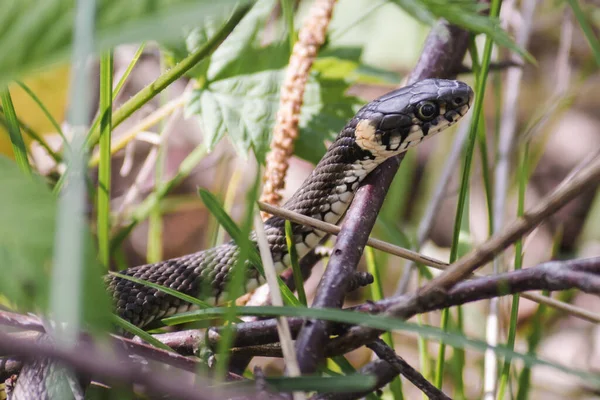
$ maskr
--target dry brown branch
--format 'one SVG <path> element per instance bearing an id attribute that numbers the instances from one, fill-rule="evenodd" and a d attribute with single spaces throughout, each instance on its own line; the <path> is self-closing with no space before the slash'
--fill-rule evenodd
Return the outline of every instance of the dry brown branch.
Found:
<path id="1" fill-rule="evenodd" d="M 19 339 L 4 333 L 0 333 L 0 352 L 30 359 L 42 356 L 60 361 L 78 371 L 115 384 L 125 384 L 138 383 L 144 385 L 149 392 L 158 395 L 172 396 L 174 398 L 186 399 L 209 400 L 221 398 L 224 394 L 231 397 L 240 396 L 239 393 L 211 388 L 208 380 L 196 376 L 195 380 L 199 380 L 204 384 L 193 383 L 171 370 L 169 375 L 163 372 L 143 370 L 122 355 L 112 356 L 102 349 L 89 343 L 81 343 L 72 350 L 63 350 L 49 344 L 30 340 Z"/>
<path id="2" fill-rule="evenodd" d="M 450 265 L 444 262 L 422 254 L 370 237 L 366 244 L 371 247 L 390 254 L 428 266 L 441 270 L 444 270 Z M 600 323 L 600 315 L 580 307 L 551 298 L 534 293 L 523 293 L 519 296 L 540 304 L 543 304 L 571 315 L 593 323 Z M 325 232 L 336 235 L 342 230 L 339 226 L 331 224 L 287 210 L 259 202 L 259 209 L 267 212 L 272 215 L 277 215 L 294 222 L 313 227 Z M 574 171 L 578 171 L 590 163 L 594 159 L 590 158 L 586 158 Z M 565 185 L 575 175 L 571 174 L 565 180 Z M 483 277 L 484 275 L 473 273 L 472 277 Z M 400 295 L 402 292 L 395 294 Z"/>
<path id="3" fill-rule="evenodd" d="M 497 254 L 512 244 L 519 238 L 533 229 L 540 223 L 583 192 L 596 187 L 600 179 L 600 159 L 597 159 L 583 169 L 566 184 L 561 185 L 541 202 L 507 227 L 451 266 L 439 276 L 424 286 L 418 293 L 419 297 L 424 298 L 438 291 L 448 289 L 457 282 L 462 280 L 475 270 L 491 260 Z"/>

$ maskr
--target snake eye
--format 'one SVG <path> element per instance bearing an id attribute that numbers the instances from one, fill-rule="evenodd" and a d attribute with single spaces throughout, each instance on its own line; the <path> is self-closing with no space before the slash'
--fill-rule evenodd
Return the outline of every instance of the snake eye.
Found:
<path id="1" fill-rule="evenodd" d="M 419 118 L 427 121 L 432 119 L 438 115 L 438 107 L 435 103 L 428 101 L 424 101 L 418 105 L 417 113 Z"/>
<path id="2" fill-rule="evenodd" d="M 463 104 L 464 99 L 462 97 L 458 96 L 452 99 L 452 103 L 456 106 L 459 106 Z"/>

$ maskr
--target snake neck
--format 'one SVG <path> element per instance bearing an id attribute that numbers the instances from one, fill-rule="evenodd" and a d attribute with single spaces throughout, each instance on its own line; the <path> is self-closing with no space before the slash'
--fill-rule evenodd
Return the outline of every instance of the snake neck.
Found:
<path id="1" fill-rule="evenodd" d="M 386 158 L 378 157 L 357 145 L 354 133 L 359 120 L 355 118 L 348 123 L 328 149 L 324 156 L 300 187 L 283 206 L 282 208 L 319 220 L 333 224 L 338 224 L 348 208 L 361 181 Z M 265 223 L 265 229 L 277 270 L 280 271 L 290 266 L 290 260 L 285 239 L 285 219 L 276 216 L 268 219 Z M 300 258 L 307 254 L 323 240 L 326 234 L 313 228 L 293 224 L 293 237 L 297 252 Z"/>

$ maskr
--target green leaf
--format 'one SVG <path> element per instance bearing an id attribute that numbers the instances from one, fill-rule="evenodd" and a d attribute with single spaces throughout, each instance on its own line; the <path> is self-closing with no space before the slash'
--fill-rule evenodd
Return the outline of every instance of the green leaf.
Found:
<path id="1" fill-rule="evenodd" d="M 114 324 L 122 329 L 139 337 L 143 340 L 155 347 L 168 351 L 173 351 L 173 349 L 167 345 L 163 343 L 150 334 L 146 332 L 140 328 L 125 320 L 115 315 L 114 314 L 112 319 Z"/>
<path id="2" fill-rule="evenodd" d="M 210 150 L 227 134 L 240 156 L 247 157 L 248 150 L 252 147 L 258 160 L 262 163 L 269 148 L 271 130 L 274 122 L 279 101 L 279 88 L 283 75 L 282 68 L 286 65 L 289 55 L 289 44 L 284 42 L 262 47 L 258 35 L 275 4 L 275 0 L 259 0 L 231 34 L 213 54 L 207 62 L 194 70 L 195 76 L 202 84 L 192 95 L 186 108 L 186 115 L 196 114 Z M 188 51 L 198 48 L 210 35 L 195 29 L 187 39 Z"/>
<path id="3" fill-rule="evenodd" d="M 401 80 L 399 75 L 395 72 L 390 71 L 361 63 L 362 48 L 358 47 L 338 47 L 322 49 L 314 63 L 312 70 L 320 73 L 320 78 L 333 80 L 338 79 L 354 84 L 358 83 L 367 84 L 399 84 Z"/>
<path id="4" fill-rule="evenodd" d="M 269 388 L 279 392 L 290 392 L 299 391 L 312 392 L 314 391 L 324 393 L 359 392 L 371 390 L 377 382 L 376 377 L 372 375 L 353 374 L 348 376 L 323 377 L 317 376 L 281 377 L 269 377 L 265 378 Z M 229 388 L 246 387 L 256 384 L 252 381 L 243 381 L 225 385 Z"/>
<path id="5" fill-rule="evenodd" d="M 6 195 L 0 196 L 0 272 L 2 276 L 11 278 L 0 280 L 0 293 L 2 297 L 22 310 L 35 311 L 45 310 L 48 304 L 49 285 L 54 244 L 55 221 L 57 200 L 41 179 L 24 175 L 14 162 L 0 155 L 0 186 Z M 84 288 L 86 295 L 84 299 L 73 299 L 73 301 L 84 301 L 84 320 L 92 327 L 108 327 L 110 304 L 101 277 L 101 268 L 98 264 L 90 232 L 86 232 L 85 251 Z"/>
<path id="6" fill-rule="evenodd" d="M 241 237 L 241 230 L 233 220 L 227 213 L 222 206 L 217 198 L 211 193 L 207 190 L 203 188 L 199 188 L 198 193 L 206 207 L 211 213 L 217 219 L 219 223 L 234 240 Z"/>
<path id="7" fill-rule="evenodd" d="M 0 12 L 0 54 L 4 55 L 0 60 L 0 84 L 37 69 L 59 62 L 68 60 L 71 54 L 75 8 L 76 2 L 69 0 L 4 0 Z M 142 0 L 132 1 L 110 0 L 99 0 L 96 16 L 95 43 L 95 52 L 97 53 L 123 43 L 139 42 L 152 39 L 163 42 L 175 39 L 181 35 L 181 26 L 192 25 L 196 26 L 210 16 L 229 14 L 235 4 L 240 2 L 236 0 Z"/>
<path id="8" fill-rule="evenodd" d="M 271 129 L 275 120 L 279 99 L 279 86 L 282 76 L 282 70 L 268 70 L 248 75 L 241 75 L 208 83 L 206 87 L 194 91 L 187 106 L 186 114 L 197 114 L 208 145 L 211 150 L 227 133 L 232 143 L 240 156 L 247 157 L 248 148 L 253 148 L 258 160 L 263 162 L 269 147 Z"/>
<path id="9" fill-rule="evenodd" d="M 147 286 L 166 293 L 181 300 L 186 302 L 197 306 L 202 309 L 211 307 L 211 305 L 192 296 L 183 293 L 168 287 L 154 283 L 144 280 L 136 278 L 132 276 L 114 272 L 110 272 L 110 275 L 113 275 L 122 279 L 128 280 L 142 285 Z"/>
<path id="10" fill-rule="evenodd" d="M 186 115 L 195 115 L 198 119 L 207 144 L 211 149 L 227 135 L 240 157 L 247 157 L 248 149 L 253 149 L 258 161 L 263 163 L 269 148 L 279 102 L 280 90 L 289 56 L 289 45 L 288 41 L 276 42 L 268 46 L 261 46 L 257 36 L 272 8 L 274 1 L 262 0 L 257 3 L 231 34 L 210 58 L 210 62 L 194 68 L 194 78 L 200 82 L 199 88 L 193 92 L 186 107 Z M 355 98 L 346 96 L 345 92 L 353 81 L 361 77 L 374 81 L 378 79 L 374 73 L 371 77 L 365 68 L 360 74 L 354 73 L 349 79 L 348 74 L 359 67 L 360 48 L 330 49 L 316 62 L 305 92 L 300 125 L 301 137 L 297 145 L 299 156 L 313 162 L 317 162 L 325 151 L 324 141 L 333 139 L 346 122 L 355 113 L 358 102 Z M 196 28 L 187 37 L 187 51 L 200 47 L 209 35 Z M 211 26 L 205 23 L 204 29 Z"/>
<path id="11" fill-rule="evenodd" d="M 299 123 L 300 135 L 296 143 L 295 154 L 308 161 L 316 163 L 321 159 L 327 148 L 324 141 L 332 141 L 360 107 L 362 103 L 359 99 L 345 94 L 351 84 L 341 79 L 324 79 L 318 74 L 311 74 L 307 84 Z"/>
<path id="12" fill-rule="evenodd" d="M 207 79 L 210 81 L 216 81 L 231 77 L 272 68 L 274 60 L 277 60 L 272 51 L 266 52 L 274 59 L 270 60 L 269 57 L 255 58 L 255 51 L 261 47 L 258 35 L 260 30 L 264 25 L 275 5 L 276 0 L 258 0 L 249 12 L 230 35 L 215 52 L 212 56 L 210 64 L 207 73 Z M 276 48 L 282 48 L 285 46 L 269 46 L 269 50 Z M 287 60 L 287 56 L 285 56 L 281 61 Z"/>
<path id="13" fill-rule="evenodd" d="M 52 262 L 53 238 L 52 233 L 55 228 L 55 199 L 42 181 L 24 174 L 13 161 L 0 156 L 0 186 L 6 195 L 0 196 L 0 266 L 2 276 L 11 278 L 0 280 L 0 292 L 5 298 L 26 310 L 32 310 L 36 304 L 46 305 L 47 297 L 47 276 Z"/>

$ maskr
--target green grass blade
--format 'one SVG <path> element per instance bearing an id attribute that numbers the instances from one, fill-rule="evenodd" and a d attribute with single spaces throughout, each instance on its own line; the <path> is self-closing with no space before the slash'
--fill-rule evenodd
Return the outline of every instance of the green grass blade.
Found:
<path id="1" fill-rule="evenodd" d="M 171 288 L 147 281 L 130 276 L 115 272 L 110 272 L 109 274 L 117 277 L 137 283 L 145 286 L 150 287 L 163 292 L 184 301 L 197 306 L 202 309 L 211 307 L 211 305 L 192 296 L 187 295 Z"/>
<path id="2" fill-rule="evenodd" d="M 285 226 L 286 242 L 291 261 L 294 281 L 298 295 L 299 300 L 302 305 L 307 306 L 307 301 L 306 294 L 304 288 L 304 282 L 300 268 L 299 263 L 298 257 L 295 245 L 293 241 L 293 235 L 291 222 L 288 220 L 285 221 Z"/>
<path id="3" fill-rule="evenodd" d="M 40 144 L 48 154 L 56 163 L 60 163 L 62 161 L 62 157 L 53 150 L 45 141 L 40 135 L 29 126 L 22 121 L 17 118 L 17 121 L 21 130 L 28 136 L 32 139 Z M 4 112 L 4 108 L 0 106 L 0 123 L 8 129 L 8 123 L 5 116 Z"/>
<path id="4" fill-rule="evenodd" d="M 110 211 L 111 189 L 111 150 L 112 124 L 112 90 L 113 62 L 112 51 L 102 55 L 100 62 L 100 98 L 99 103 L 100 125 L 100 139 L 99 143 L 100 159 L 98 170 L 97 213 L 97 230 L 99 253 L 99 259 L 103 266 L 108 269 L 110 258 Z"/>
<path id="5" fill-rule="evenodd" d="M 292 307 L 288 306 L 281 307 L 263 306 L 261 307 L 234 307 L 237 315 L 268 317 L 278 317 L 282 316 L 324 320 L 348 324 L 364 326 L 387 331 L 397 331 L 412 332 L 427 338 L 438 340 L 457 348 L 469 348 L 481 352 L 490 349 L 494 351 L 500 356 L 510 359 L 521 360 L 526 365 L 532 366 L 537 365 L 544 365 L 563 372 L 577 376 L 591 383 L 600 384 L 600 375 L 567 367 L 526 354 L 519 353 L 502 346 L 490 346 L 485 341 L 469 338 L 464 335 L 451 332 L 446 332 L 437 327 L 420 325 L 383 315 L 372 315 L 354 311 L 325 308 Z M 216 318 L 222 316 L 232 308 L 216 307 L 202 310 L 192 311 L 163 319 L 164 323 L 170 325 Z"/>
<path id="6" fill-rule="evenodd" d="M 572 10 L 574 15 L 578 22 L 589 44 L 595 59 L 596 63 L 600 66 L 600 41 L 595 37 L 594 32 L 587 19 L 585 14 L 580 7 L 579 1 L 575 0 L 567 0 Z"/>
<path id="7" fill-rule="evenodd" d="M 294 25 L 294 19 L 293 8 L 294 0 L 281 0 L 281 7 L 283 14 L 284 19 L 287 26 L 290 49 L 290 53 L 291 52 L 296 41 L 297 40 Z"/>
<path id="8" fill-rule="evenodd" d="M 230 216 L 229 216 L 220 203 L 219 199 L 210 192 L 203 188 L 199 188 L 198 193 L 203 203 L 220 224 L 232 238 L 235 241 L 240 240 L 242 235 L 240 229 Z"/>
<path id="9" fill-rule="evenodd" d="M 269 387 L 278 392 L 323 392 L 327 393 L 346 392 L 358 392 L 367 391 L 374 387 L 376 383 L 376 377 L 369 375 L 364 375 L 356 374 L 349 376 L 336 376 L 330 377 L 310 376 L 288 377 L 269 377 L 265 379 Z M 248 387 L 256 384 L 252 382 L 237 383 L 227 384 L 227 387 Z"/>
<path id="10" fill-rule="evenodd" d="M 370 286 L 371 294 L 373 301 L 377 301 L 383 299 L 384 295 L 381 276 L 376 263 L 374 251 L 371 247 L 366 247 L 365 251 L 367 266 L 367 270 L 374 278 L 374 282 Z M 399 400 L 404 399 L 402 384 L 400 377 L 396 377 L 390 384 L 390 389 L 395 400 Z M 394 349 L 394 344 L 392 335 L 389 331 L 383 334 L 383 339 L 387 345 Z"/>
<path id="11" fill-rule="evenodd" d="M 117 84 L 114 88 L 113 93 L 113 102 L 120 92 L 131 73 L 133 69 L 139 60 L 144 51 L 146 44 L 144 41 L 138 48 L 132 59 L 128 65 L 125 71 Z"/>
<path id="12" fill-rule="evenodd" d="M 517 167 L 518 181 L 518 193 L 517 216 L 520 217 L 524 214 L 526 189 L 529 176 L 528 168 L 529 156 L 529 142 L 526 142 L 524 148 L 520 153 L 519 162 Z M 510 321 L 507 342 L 508 349 L 514 349 L 515 342 L 516 338 L 517 324 L 520 297 L 517 294 L 512 296 Z M 500 377 L 500 382 L 498 392 L 498 399 L 503 399 L 505 390 L 510 376 L 510 372 L 511 362 L 505 361 L 503 365 Z M 523 257 L 523 239 L 521 238 L 515 242 L 514 270 L 522 269 Z M 543 305 L 539 306 L 542 310 Z"/>
<path id="13" fill-rule="evenodd" d="M 112 95 L 112 101 L 114 102 L 116 98 L 120 92 L 131 72 L 135 66 L 145 47 L 145 43 L 143 43 L 138 49 L 135 54 L 132 60 L 128 66 L 125 72 L 114 89 Z M 97 131 L 100 121 L 100 114 L 94 120 L 88 133 Z"/>
<path id="14" fill-rule="evenodd" d="M 332 393 L 357 392 L 369 391 L 377 384 L 376 376 L 368 375 L 355 374 L 347 376 L 343 375 L 336 375 L 327 377 L 317 376 L 277 377 L 265 377 L 264 379 L 270 389 L 280 392 L 309 392 Z M 251 379 L 223 384 L 221 387 L 234 390 L 254 389 L 255 385 Z"/>
<path id="15" fill-rule="evenodd" d="M 535 355 L 536 348 L 541 341 L 543 336 L 545 326 L 543 322 L 546 315 L 547 306 L 543 304 L 540 304 L 531 321 L 531 333 L 528 337 L 528 354 Z M 519 375 L 518 382 L 518 388 L 516 398 L 518 400 L 525 400 L 529 398 L 530 383 L 531 375 L 531 367 L 525 366 Z M 550 295 L 546 290 L 543 295 L 548 296 Z"/>
<path id="16" fill-rule="evenodd" d="M 115 325 L 128 332 L 139 337 L 146 342 L 158 348 L 168 351 L 173 352 L 173 349 L 167 345 L 161 342 L 153 336 L 140 328 L 134 325 L 120 317 L 115 315 L 113 315 L 112 321 Z"/>
<path id="17" fill-rule="evenodd" d="M 7 128 L 12 146 L 15 159 L 22 171 L 31 176 L 31 167 L 28 160 L 27 151 L 21 132 L 10 93 L 7 87 L 0 91 L 0 98 L 2 102 L 4 114 L 5 114 Z"/>
<path id="18" fill-rule="evenodd" d="M 470 178 L 471 166 L 480 118 L 482 113 L 484 96 L 491 57 L 492 45 L 492 38 L 488 35 L 485 42 L 480 71 L 476 80 L 476 87 L 475 102 L 472 111 L 473 115 L 464 162 L 454 227 L 454 231 L 450 257 L 450 263 L 455 262 L 458 256 L 460 231 L 464 208 L 466 203 Z M 442 385 L 445 356 L 445 347 L 443 343 L 440 347 L 439 355 L 436 366 L 435 381 L 435 385 L 440 389 Z M 499 14 L 501 4 L 501 0 L 493 0 L 491 5 L 490 14 L 490 18 L 497 18 Z M 442 329 L 448 329 L 448 310 L 442 310 Z M 476 54 L 471 55 L 475 58 Z"/>
<path id="19" fill-rule="evenodd" d="M 207 190 L 200 188 L 198 192 L 202 200 L 207 208 L 216 219 L 238 245 L 245 243 L 248 239 L 242 232 L 242 231 L 231 218 L 215 196 Z M 284 302 L 289 305 L 294 305 L 298 306 L 302 305 L 283 281 L 278 276 L 278 282 Z M 262 262 L 257 248 L 253 245 L 250 249 L 249 258 L 253 265 L 257 267 L 260 273 L 264 276 L 262 268 Z"/>
<path id="20" fill-rule="evenodd" d="M 65 136 L 60 125 L 52 115 L 44 104 L 39 98 L 25 83 L 20 81 L 15 81 L 28 95 L 38 106 L 52 125 L 56 131 L 61 137 L 63 139 L 63 143 L 66 145 L 68 144 Z"/>
<path id="21" fill-rule="evenodd" d="M 222 338 L 217 347 L 217 356 L 219 361 L 217 365 L 215 374 L 218 379 L 224 379 L 228 369 L 229 351 L 233 338 L 233 329 L 232 325 L 237 315 L 234 301 L 241 296 L 245 291 L 245 284 L 247 268 L 247 261 L 252 260 L 251 256 L 254 252 L 258 258 L 259 256 L 256 247 L 249 238 L 253 223 L 255 207 L 254 205 L 258 197 L 261 173 L 258 173 L 254 183 L 251 189 L 247 195 L 246 204 L 246 212 L 236 243 L 239 247 L 238 258 L 229 273 L 229 280 L 226 285 L 227 299 L 233 305 L 225 309 L 224 320 L 229 323 L 224 327 L 222 334 Z M 226 213 L 219 204 L 217 205 L 222 218 Z"/>

